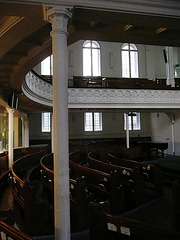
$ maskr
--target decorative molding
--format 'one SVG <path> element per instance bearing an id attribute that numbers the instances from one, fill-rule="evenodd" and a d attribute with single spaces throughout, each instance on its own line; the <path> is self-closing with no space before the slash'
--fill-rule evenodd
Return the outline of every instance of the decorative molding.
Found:
<path id="1" fill-rule="evenodd" d="M 161 109 L 174 108 L 172 109 L 180 108 L 180 91 L 176 90 L 165 90 L 133 89 L 89 89 L 69 89 L 69 107 L 74 108 L 78 107 L 81 108 L 142 108 L 157 109 Z"/>
<path id="2" fill-rule="evenodd" d="M 22 88 L 23 92 L 27 97 L 36 102 L 42 104 L 49 106 L 52 106 L 52 84 L 48 83 L 34 75 L 32 72 L 29 72 L 26 76 L 22 84 Z"/>
<path id="3" fill-rule="evenodd" d="M 137 108 L 142 109 L 180 109 L 180 90 L 163 90 L 141 89 L 123 89 L 85 88 L 68 88 L 68 108 L 112 108 L 133 109 Z M 29 72 L 26 76 L 22 86 L 23 92 L 27 97 L 34 101 L 48 106 L 52 106 L 52 84 L 48 83 Z"/>

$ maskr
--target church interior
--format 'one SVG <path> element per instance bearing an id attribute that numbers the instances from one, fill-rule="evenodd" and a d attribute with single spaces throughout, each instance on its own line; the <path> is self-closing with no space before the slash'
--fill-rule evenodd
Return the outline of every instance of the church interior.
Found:
<path id="1" fill-rule="evenodd" d="M 151 0 L 135 0 L 131 1 L 117 0 L 108 1 L 50 0 L 0 0 L 0 193 L 0 239 L 27 240 L 60 240 L 111 240 L 130 239 L 135 240 L 180 239 L 180 37 L 180 3 L 176 0 Z"/>

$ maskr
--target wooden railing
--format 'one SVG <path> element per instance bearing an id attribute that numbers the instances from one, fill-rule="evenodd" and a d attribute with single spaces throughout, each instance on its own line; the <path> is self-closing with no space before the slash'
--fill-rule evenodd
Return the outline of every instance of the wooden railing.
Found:
<path id="1" fill-rule="evenodd" d="M 165 81 L 162 81 L 162 79 L 149 80 L 148 78 L 129 78 L 109 77 L 103 77 L 99 76 L 95 77 L 89 76 L 90 77 L 82 76 L 73 76 L 73 79 L 69 79 L 69 87 L 79 88 L 96 87 L 110 88 L 129 89 L 172 89 L 171 85 L 166 85 Z M 175 87 L 178 87 L 177 83 Z"/>
<path id="2" fill-rule="evenodd" d="M 16 229 L 1 221 L 0 222 L 0 235 L 1 239 L 22 240 L 34 240 L 31 237 Z"/>

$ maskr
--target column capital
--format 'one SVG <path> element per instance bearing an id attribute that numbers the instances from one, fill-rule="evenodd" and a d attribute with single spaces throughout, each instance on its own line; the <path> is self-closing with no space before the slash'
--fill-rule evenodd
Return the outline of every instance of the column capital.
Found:
<path id="1" fill-rule="evenodd" d="M 50 22 L 52 25 L 52 30 L 51 34 L 56 33 L 63 33 L 67 35 L 67 23 L 70 18 L 71 18 L 72 14 L 68 9 L 62 6 L 46 6 L 44 7 L 45 11 L 45 20 Z"/>
<path id="2" fill-rule="evenodd" d="M 13 108 L 7 107 L 6 109 L 8 113 L 14 113 L 15 110 Z"/>

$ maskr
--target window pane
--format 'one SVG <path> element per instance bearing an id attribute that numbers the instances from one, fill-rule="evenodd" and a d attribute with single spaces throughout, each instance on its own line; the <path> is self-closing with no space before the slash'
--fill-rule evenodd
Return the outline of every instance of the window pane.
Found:
<path id="1" fill-rule="evenodd" d="M 83 47 L 89 47 L 90 49 L 91 45 L 91 41 L 89 40 L 88 40 L 84 42 Z"/>
<path id="2" fill-rule="evenodd" d="M 130 50 L 137 50 L 137 49 L 136 45 L 132 44 L 130 44 Z"/>
<path id="3" fill-rule="evenodd" d="M 51 129 L 49 128 L 51 128 L 50 123 L 51 125 L 50 120 L 50 113 L 46 112 L 48 113 L 42 113 L 42 132 L 50 132 Z"/>
<path id="4" fill-rule="evenodd" d="M 101 75 L 100 66 L 100 50 L 98 49 L 92 49 L 92 61 L 93 65 L 92 72 L 92 76 L 99 76 Z"/>
<path id="5" fill-rule="evenodd" d="M 84 127 L 85 131 L 93 131 L 93 124 L 92 113 L 85 113 L 84 116 L 85 116 L 84 121 Z"/>
<path id="6" fill-rule="evenodd" d="M 122 49 L 124 50 L 128 50 L 129 48 L 129 44 L 126 43 L 122 45 Z"/>
<path id="7" fill-rule="evenodd" d="M 137 48 L 135 44 L 129 44 L 125 43 L 127 44 L 123 44 L 121 53 L 122 59 L 122 77 L 128 77 L 135 78 L 139 77 L 138 64 L 138 53 Z"/>
<path id="8" fill-rule="evenodd" d="M 140 130 L 140 113 L 136 113 L 136 116 L 133 116 L 133 130 Z"/>
<path id="9" fill-rule="evenodd" d="M 52 55 L 48 57 L 41 62 L 41 74 L 44 75 L 52 75 L 53 71 L 52 72 L 53 66 Z"/>
<path id="10" fill-rule="evenodd" d="M 83 51 L 83 76 L 91 76 L 91 49 L 88 49 L 84 48 Z"/>
<path id="11" fill-rule="evenodd" d="M 96 41 L 92 41 L 92 48 L 100 48 L 100 46 Z"/>
<path id="12" fill-rule="evenodd" d="M 94 131 L 102 131 L 102 113 L 94 113 Z"/>
<path id="13" fill-rule="evenodd" d="M 138 68 L 138 55 L 136 51 L 131 51 L 130 55 L 131 53 L 131 77 L 134 78 L 132 77 L 136 78 L 139 77 Z"/>
<path id="14" fill-rule="evenodd" d="M 122 77 L 130 77 L 129 68 L 129 51 L 122 51 Z"/>
<path id="15" fill-rule="evenodd" d="M 132 130 L 132 125 L 131 116 L 128 116 L 129 130 Z M 124 130 L 126 130 L 126 114 L 124 114 Z"/>
<path id="16" fill-rule="evenodd" d="M 89 40 L 85 42 L 83 46 L 83 76 L 100 76 L 101 74 L 101 65 L 100 52 L 100 48 L 99 44 L 95 41 L 91 41 Z"/>

